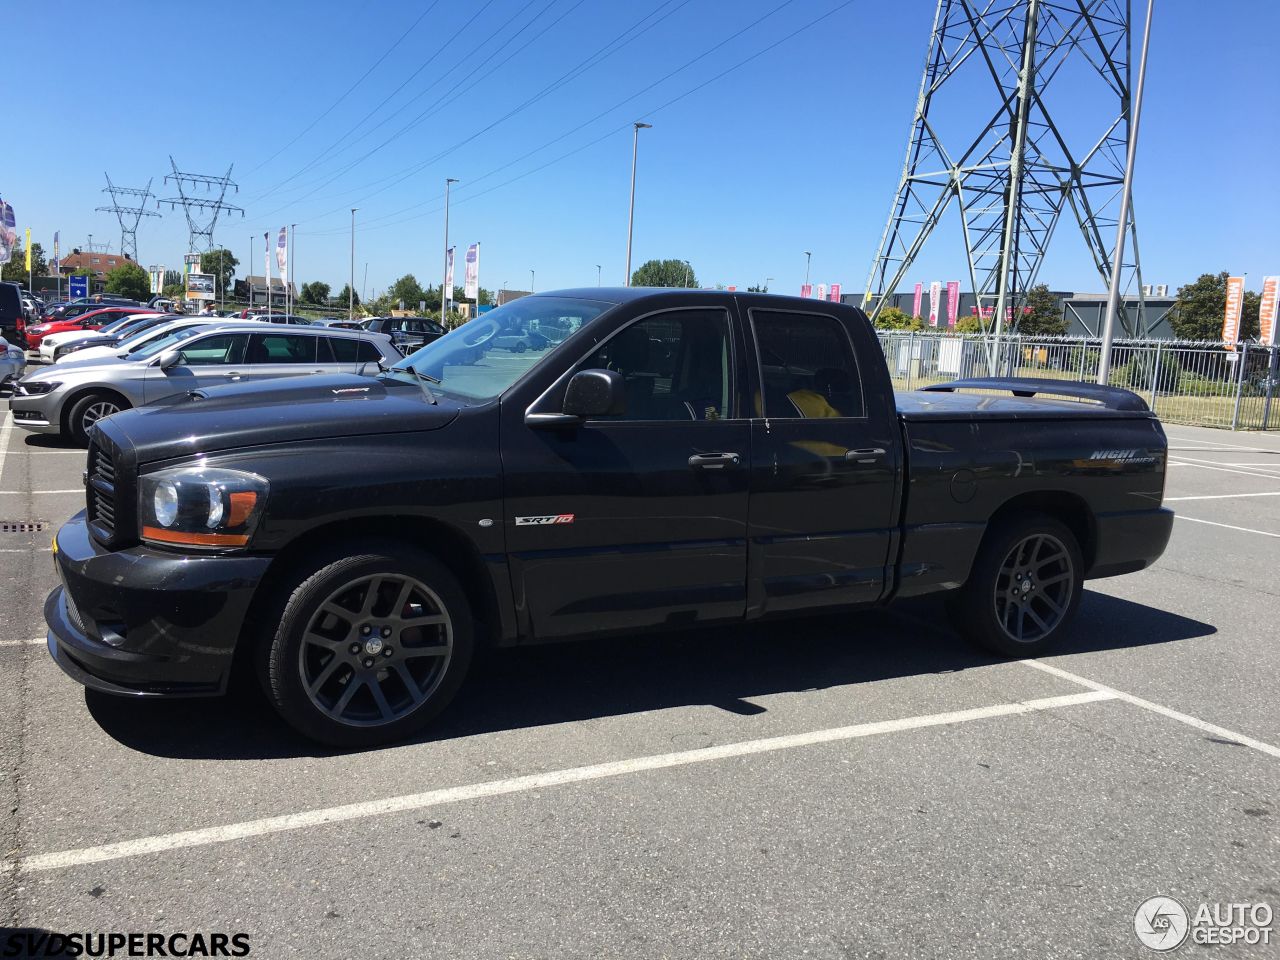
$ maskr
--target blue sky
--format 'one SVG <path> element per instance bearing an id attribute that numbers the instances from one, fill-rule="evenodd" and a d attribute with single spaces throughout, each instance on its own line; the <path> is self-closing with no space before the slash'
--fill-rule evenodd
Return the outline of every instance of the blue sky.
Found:
<path id="1" fill-rule="evenodd" d="M 182 170 L 216 174 L 233 164 L 244 214 L 222 218 L 215 239 L 246 260 L 254 236 L 254 273 L 262 272 L 262 232 L 297 222 L 297 279 L 343 284 L 348 276 L 350 206 L 357 206 L 356 279 L 371 295 L 405 272 L 439 283 L 443 225 L 439 199 L 445 177 L 455 177 L 450 234 L 452 243 L 482 242 L 481 284 L 527 289 L 534 269 L 537 289 L 595 284 L 598 263 L 606 284 L 623 281 L 632 120 L 655 124 L 641 133 L 634 265 L 654 256 L 689 259 L 703 285 L 770 283 L 774 290 L 797 293 L 811 249 L 813 280 L 861 291 L 897 185 L 933 14 L 932 0 L 793 0 L 769 16 L 782 0 L 636 0 L 505 0 L 223 3 L 216 22 L 182 26 L 185 8 L 120 0 L 109 15 L 112 35 L 137 39 L 137 55 L 102 38 L 87 17 L 52 19 L 38 4 L 11 5 L 5 15 L 12 76 L 30 79 L 32 116 L 12 116 L 0 191 L 47 250 L 58 228 L 64 245 L 120 240 L 114 217 L 100 212 L 104 169 L 118 183 L 176 195 L 162 180 L 172 154 Z M 1280 6 L 1261 0 L 1163 0 L 1157 5 L 1135 194 L 1146 280 L 1176 286 L 1205 271 L 1247 272 L 1254 289 L 1263 274 L 1280 272 L 1276 225 L 1280 90 L 1275 53 Z M 1102 287 L 1074 226 L 1062 224 L 1041 278 L 1057 289 L 1098 290 Z M 182 212 L 165 207 L 139 231 L 140 261 L 180 267 L 188 236 Z M 946 232 L 931 243 L 909 282 L 962 277 L 960 253 Z M 507 116 L 636 23 L 653 28 L 534 102 Z M 77 103 L 112 105 L 96 115 L 77 115 Z M 717 74 L 781 40 L 777 46 L 717 80 Z M 209 36 L 198 52 L 178 38 Z M 704 58 L 661 83 L 661 78 L 704 52 Z"/>

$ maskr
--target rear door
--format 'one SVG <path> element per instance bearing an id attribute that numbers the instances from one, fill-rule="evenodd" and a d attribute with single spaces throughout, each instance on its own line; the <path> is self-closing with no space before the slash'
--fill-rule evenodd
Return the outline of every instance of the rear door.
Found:
<path id="1" fill-rule="evenodd" d="M 894 543 L 897 464 L 896 426 L 880 395 L 868 395 L 844 321 L 827 312 L 751 308 L 749 326 L 758 365 L 759 384 L 753 395 L 750 543 L 754 614 L 875 602 L 890 583 L 890 547 Z"/>
<path id="2" fill-rule="evenodd" d="M 261 379 L 296 376 L 321 372 L 336 372 L 338 368 L 326 344 L 322 359 L 318 350 L 321 338 L 310 334 L 287 332 L 284 330 L 251 334 L 244 365 L 243 376 L 247 379 Z"/>

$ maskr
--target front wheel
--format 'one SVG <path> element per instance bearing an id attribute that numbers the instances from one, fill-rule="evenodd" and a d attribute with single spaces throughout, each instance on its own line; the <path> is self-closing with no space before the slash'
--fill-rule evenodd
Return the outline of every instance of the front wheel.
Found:
<path id="1" fill-rule="evenodd" d="M 128 403 L 118 396 L 104 393 L 91 393 L 76 401 L 68 415 L 68 426 L 72 439 L 81 446 L 87 446 L 89 441 L 89 432 L 98 421 L 129 407 Z"/>
<path id="2" fill-rule="evenodd" d="M 957 630 L 979 645 L 999 654 L 1020 658 L 1039 655 L 1052 647 L 1069 625 L 1079 605 L 1083 582 L 1083 561 L 1077 538 L 1067 526 L 1046 514 L 1030 513 L 1008 519 L 991 530 L 979 551 L 968 580 L 950 606 Z"/>
<path id="3" fill-rule="evenodd" d="M 469 668 L 473 645 L 473 622 L 466 595 L 455 577 L 431 554 L 392 543 L 367 545 L 323 563 L 291 591 L 263 662 L 264 685 L 278 712 L 298 731 L 315 740 L 342 747 L 370 746 L 402 739 L 424 728 L 453 699 Z"/>

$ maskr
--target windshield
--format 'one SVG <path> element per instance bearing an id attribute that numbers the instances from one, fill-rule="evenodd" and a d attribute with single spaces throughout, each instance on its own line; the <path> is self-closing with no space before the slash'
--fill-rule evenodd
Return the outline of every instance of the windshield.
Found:
<path id="1" fill-rule="evenodd" d="M 153 356 L 169 347 L 190 337 L 202 331 L 202 327 L 194 325 L 174 330 L 149 342 L 142 346 L 129 352 L 125 358 L 129 360 L 141 360 Z"/>
<path id="2" fill-rule="evenodd" d="M 495 398 L 553 352 L 569 336 L 587 322 L 613 307 L 613 303 L 562 298 L 529 296 L 513 301 L 461 326 L 396 363 L 384 376 L 413 377 L 408 367 L 433 378 L 432 391 L 467 402 L 486 401 Z"/>

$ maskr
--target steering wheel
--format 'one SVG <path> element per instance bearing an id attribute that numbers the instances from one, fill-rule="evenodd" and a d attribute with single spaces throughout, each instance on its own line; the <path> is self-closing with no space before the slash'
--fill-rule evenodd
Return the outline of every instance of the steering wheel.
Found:
<path id="1" fill-rule="evenodd" d="M 466 346 L 473 347 L 482 345 L 492 340 L 496 333 L 496 328 L 491 327 L 487 332 L 472 339 L 468 339 L 464 337 L 463 341 Z"/>

